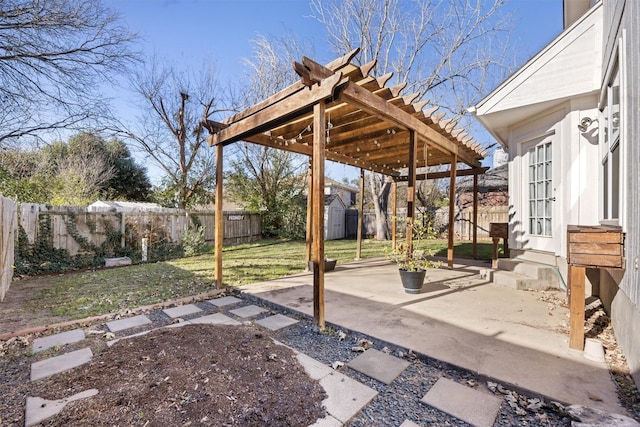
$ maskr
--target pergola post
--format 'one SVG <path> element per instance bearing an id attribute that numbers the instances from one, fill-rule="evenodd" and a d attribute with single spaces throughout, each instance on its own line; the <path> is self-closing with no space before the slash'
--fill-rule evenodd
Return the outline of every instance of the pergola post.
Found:
<path id="1" fill-rule="evenodd" d="M 457 155 L 454 153 L 452 157 L 450 173 L 449 206 L 449 214 L 448 237 L 447 264 L 449 268 L 453 268 L 454 244 L 454 237 L 455 193 L 455 189 L 457 166 Z"/>
<path id="2" fill-rule="evenodd" d="M 307 188 L 307 205 L 306 228 L 306 241 L 305 264 L 305 271 L 309 271 L 309 262 L 312 258 L 312 243 L 313 239 L 312 234 L 313 191 L 312 192 L 313 184 L 312 161 L 310 158 L 308 167 Z"/>
<path id="3" fill-rule="evenodd" d="M 215 201 L 215 281 L 217 289 L 221 289 L 223 285 L 222 256 L 224 233 L 223 202 L 223 145 L 219 143 L 216 147 L 216 178 Z"/>
<path id="4" fill-rule="evenodd" d="M 313 214 L 312 218 L 313 240 L 313 276 L 314 322 L 320 329 L 324 329 L 325 325 L 324 308 L 324 275 L 325 271 L 324 256 L 324 183 L 326 130 L 325 115 L 325 102 L 317 102 L 313 108 L 313 134 L 312 181 Z"/>
<path id="5" fill-rule="evenodd" d="M 413 225 L 415 214 L 415 210 L 416 174 L 417 142 L 417 137 L 415 131 L 409 131 L 409 148 L 408 171 L 407 203 L 406 235 L 407 253 L 409 257 L 413 257 Z"/>
<path id="6" fill-rule="evenodd" d="M 396 250 L 397 238 L 397 181 L 394 180 L 391 185 L 391 200 L 392 204 L 391 208 L 392 212 L 391 231 L 392 250 Z"/>
<path id="7" fill-rule="evenodd" d="M 358 205 L 357 238 L 357 242 L 356 255 L 355 260 L 361 260 L 362 235 L 363 217 L 363 210 L 364 188 L 364 181 L 365 175 L 364 169 L 360 168 L 359 191 L 360 195 Z"/>
<path id="8" fill-rule="evenodd" d="M 473 178 L 473 225 L 472 248 L 472 257 L 477 260 L 477 228 L 478 206 L 478 175 L 474 173 Z"/>

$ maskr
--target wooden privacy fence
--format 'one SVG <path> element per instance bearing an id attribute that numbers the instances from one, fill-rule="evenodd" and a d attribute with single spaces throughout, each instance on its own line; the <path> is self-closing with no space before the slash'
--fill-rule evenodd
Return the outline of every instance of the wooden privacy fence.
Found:
<path id="1" fill-rule="evenodd" d="M 489 224 L 493 222 L 509 223 L 509 210 L 508 206 L 479 206 L 477 222 L 478 222 L 477 237 L 481 240 L 491 240 L 489 233 Z M 454 229 L 457 239 L 464 240 L 472 240 L 473 232 L 473 212 L 472 208 L 456 209 Z M 365 210 L 363 213 L 363 235 L 369 237 L 375 236 L 376 230 L 375 214 L 373 210 Z M 440 208 L 435 212 L 434 228 L 436 232 L 447 229 L 448 221 L 448 208 Z M 354 209 L 349 209 L 346 211 L 347 221 L 347 238 L 355 238 L 357 230 L 357 218 L 358 212 Z M 405 209 L 398 209 L 398 219 L 403 222 L 406 215 Z M 391 228 L 391 213 L 388 214 L 388 227 Z M 404 231 L 400 229 L 400 235 Z M 416 215 L 419 219 L 420 214 Z"/>
<path id="2" fill-rule="evenodd" d="M 509 210 L 508 206 L 479 206 L 477 218 L 477 238 L 483 240 L 492 240 L 489 235 L 490 223 L 509 223 Z M 456 211 L 456 220 L 454 229 L 457 237 L 462 240 L 472 240 L 473 232 L 473 208 L 465 208 Z"/>
<path id="3" fill-rule="evenodd" d="M 214 240 L 215 216 L 213 211 L 189 211 L 174 209 L 166 209 L 156 211 L 116 212 L 112 210 L 98 211 L 89 211 L 84 207 L 71 207 L 49 206 L 34 204 L 21 204 L 19 222 L 21 229 L 30 244 L 34 244 L 38 238 L 50 239 L 49 245 L 57 249 L 64 249 L 72 256 L 80 254 L 89 246 L 101 246 L 107 239 L 117 236 L 121 239 L 120 246 L 124 248 L 139 249 L 143 237 L 148 238 L 150 243 L 157 241 L 178 245 L 182 242 L 186 230 L 189 225 L 202 225 L 206 243 L 212 244 Z M 255 241 L 261 238 L 261 218 L 259 214 L 244 212 L 225 212 L 224 243 L 233 244 Z"/>
<path id="4" fill-rule="evenodd" d="M 14 250 L 15 244 L 15 238 L 17 231 L 17 204 L 10 200 L 0 196 L 0 302 L 3 301 L 4 297 L 10 286 L 13 275 Z"/>

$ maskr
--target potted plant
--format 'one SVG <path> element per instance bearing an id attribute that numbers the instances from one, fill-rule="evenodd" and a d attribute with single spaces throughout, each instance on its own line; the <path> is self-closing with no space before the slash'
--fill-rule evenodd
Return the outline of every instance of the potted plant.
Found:
<path id="1" fill-rule="evenodd" d="M 412 250 L 406 243 L 402 242 L 397 244 L 395 249 L 386 252 L 386 258 L 394 262 L 398 266 L 402 284 L 406 293 L 416 294 L 420 293 L 425 279 L 427 269 L 441 267 L 441 262 L 428 259 L 425 255 L 433 255 L 421 249 Z M 419 248 L 422 239 L 432 234 L 430 228 L 420 223 L 413 222 L 412 227 L 413 235 L 415 238 L 414 245 Z"/>
<path id="2" fill-rule="evenodd" d="M 335 268 L 337 261 L 336 259 L 325 258 L 324 262 L 325 268 L 325 272 L 333 271 Z M 314 261 L 308 261 L 308 270 L 312 272 L 314 271 L 313 262 Z"/>

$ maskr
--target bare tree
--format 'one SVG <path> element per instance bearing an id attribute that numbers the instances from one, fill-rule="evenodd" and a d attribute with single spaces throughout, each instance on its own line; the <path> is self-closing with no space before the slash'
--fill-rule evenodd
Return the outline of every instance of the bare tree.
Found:
<path id="1" fill-rule="evenodd" d="M 466 108 L 490 86 L 498 82 L 506 69 L 505 46 L 508 40 L 508 19 L 500 13 L 504 0 L 428 0 L 411 2 L 396 0 L 310 0 L 316 19 L 325 25 L 333 49 L 338 55 L 360 46 L 361 52 L 358 59 L 361 64 L 376 59 L 378 74 L 393 72 L 396 83 L 407 83 L 407 92 L 417 92 L 420 99 L 430 98 L 431 102 L 448 110 L 454 120 L 461 120 Z M 385 212 L 387 204 L 388 188 L 381 177 L 370 177 L 372 197 L 378 201 L 375 205 L 377 228 L 377 240 L 388 238 Z"/>
<path id="2" fill-rule="evenodd" d="M 95 0 L 3 0 L 0 4 L 0 146 L 15 143 L 22 137 L 40 137 L 43 133 L 58 129 L 70 129 L 107 114 L 106 103 L 99 90 L 101 84 L 110 82 L 110 76 L 121 74 L 136 57 L 132 50 L 136 36 L 128 31 L 119 21 L 119 16 Z"/>
<path id="3" fill-rule="evenodd" d="M 217 109 L 219 102 L 215 95 L 219 89 L 214 68 L 205 66 L 197 70 L 197 75 L 181 72 L 172 66 L 162 67 L 154 58 L 148 68 L 137 75 L 132 85 L 142 100 L 142 114 L 135 126 L 122 124 L 116 130 L 146 154 L 159 167 L 165 172 L 168 189 L 174 192 L 174 202 L 177 207 L 184 208 L 195 203 L 205 203 L 211 200 L 215 175 L 215 151 L 208 148 L 205 138 L 208 134 L 205 124 L 206 120 L 221 110 Z"/>
<path id="4" fill-rule="evenodd" d="M 250 208 L 266 210 L 264 229 L 267 233 L 299 238 L 304 232 L 304 215 L 299 212 L 305 208 L 302 198 L 306 176 L 303 172 L 307 162 L 306 156 L 249 143 L 242 142 L 238 152 L 238 158 L 232 162 L 232 171 L 228 181 L 229 193 Z M 299 79 L 290 63 L 294 60 L 299 60 L 304 53 L 304 46 L 294 37 L 283 37 L 270 40 L 260 35 L 251 41 L 254 47 L 252 58 L 243 60 L 249 71 L 247 78 L 249 85 L 243 89 L 243 106 L 248 107 L 281 90 Z"/>
<path id="5" fill-rule="evenodd" d="M 114 171 L 103 158 L 84 152 L 63 159 L 57 166 L 57 174 L 55 177 L 55 186 L 52 193 L 52 203 L 55 205 L 68 205 L 75 206 L 86 205 L 96 200 L 99 196 L 101 191 L 114 175 Z"/>

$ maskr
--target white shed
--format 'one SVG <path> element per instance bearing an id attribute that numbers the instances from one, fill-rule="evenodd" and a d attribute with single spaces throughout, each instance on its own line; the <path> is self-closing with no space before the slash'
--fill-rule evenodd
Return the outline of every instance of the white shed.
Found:
<path id="1" fill-rule="evenodd" d="M 87 210 L 90 212 L 113 211 L 120 212 L 142 212 L 149 211 L 160 212 L 166 209 L 156 203 L 140 202 L 118 201 L 101 201 L 99 200 L 88 206 Z"/>
<path id="2" fill-rule="evenodd" d="M 345 239 L 345 205 L 341 197 L 335 193 L 330 195 L 325 195 L 325 240 Z"/>

